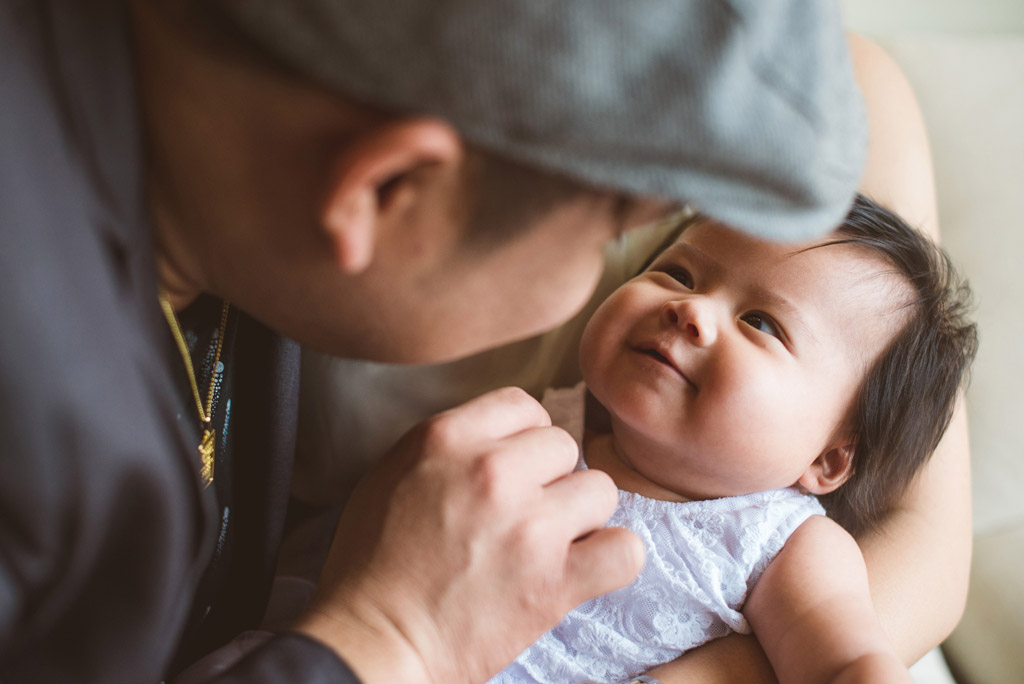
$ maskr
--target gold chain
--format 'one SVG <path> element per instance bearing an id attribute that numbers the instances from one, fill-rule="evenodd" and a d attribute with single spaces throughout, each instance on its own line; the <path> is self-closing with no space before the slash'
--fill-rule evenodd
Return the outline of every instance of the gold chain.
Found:
<path id="1" fill-rule="evenodd" d="M 228 301 L 223 303 L 212 373 L 209 382 L 205 406 L 201 397 L 190 354 L 176 314 L 166 293 L 160 292 L 159 299 L 162 309 L 185 366 L 203 431 L 201 442 L 197 447 L 201 461 L 201 477 L 205 488 L 212 483 L 214 474 L 215 436 L 212 425 L 212 409 L 217 375 L 225 334 L 228 314 L 230 306 Z"/>

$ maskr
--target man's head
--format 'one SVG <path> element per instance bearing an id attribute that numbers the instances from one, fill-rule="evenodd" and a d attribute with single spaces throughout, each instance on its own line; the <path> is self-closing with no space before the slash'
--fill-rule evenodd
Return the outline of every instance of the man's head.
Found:
<path id="1" fill-rule="evenodd" d="M 654 220 L 674 204 L 660 200 L 640 201 L 503 158 L 469 144 L 451 124 L 439 118 L 391 114 L 335 95 L 260 60 L 241 46 L 230 50 L 190 24 L 144 6 L 137 10 L 142 87 L 151 157 L 150 181 L 160 249 L 163 286 L 175 291 L 221 295 L 275 329 L 306 344 L 340 355 L 396 362 L 428 362 L 448 359 L 550 329 L 577 311 L 587 299 L 603 267 L 603 244 L 628 228 Z"/>
<path id="2" fill-rule="evenodd" d="M 951 279 L 948 264 L 928 241 L 886 211 L 859 199 L 842 228 L 830 238 L 801 249 L 759 241 L 705 219 L 697 219 L 646 271 L 612 295 L 595 314 L 584 335 L 580 361 L 591 392 L 610 412 L 615 436 L 633 467 L 649 479 L 688 498 L 727 496 L 796 484 L 824 497 L 834 517 L 853 529 L 883 513 L 926 457 L 945 428 L 962 374 L 973 352 L 973 327 L 962 319 L 962 293 Z M 904 373 L 897 387 L 889 381 L 896 372 Z M 908 401 L 918 392 L 929 396 Z"/>
<path id="3" fill-rule="evenodd" d="M 502 157 L 553 170 L 595 187 L 616 189 L 634 196 L 659 196 L 693 204 L 718 219 L 751 232 L 789 241 L 819 235 L 840 221 L 860 177 L 866 148 L 866 124 L 858 90 L 854 85 L 838 3 L 778 0 L 772 4 L 667 0 L 566 0 L 534 4 L 517 0 L 390 0 L 297 0 L 286 3 L 254 3 L 243 0 L 214 0 L 201 4 L 203 11 L 288 68 L 349 98 L 393 112 L 425 114 L 449 121 L 466 140 Z M 172 3 L 193 3 L 197 0 L 160 0 Z"/>
<path id="4" fill-rule="evenodd" d="M 194 0 L 135 0 L 138 45 L 153 167 L 152 182 L 165 288 L 222 295 L 284 333 L 333 353 L 396 361 L 437 361 L 534 333 L 561 321 L 582 303 L 598 271 L 600 242 L 670 206 L 689 200 L 752 231 L 772 222 L 779 236 L 814 232 L 843 206 L 859 175 L 865 136 L 835 9 L 823 4 L 738 12 L 731 3 L 677 4 L 556 3 L 398 2 L 199 3 Z M 744 123 L 735 117 L 744 111 L 758 112 Z M 778 78 L 764 78 L 768 62 Z M 796 48 L 790 31 L 803 35 Z"/>

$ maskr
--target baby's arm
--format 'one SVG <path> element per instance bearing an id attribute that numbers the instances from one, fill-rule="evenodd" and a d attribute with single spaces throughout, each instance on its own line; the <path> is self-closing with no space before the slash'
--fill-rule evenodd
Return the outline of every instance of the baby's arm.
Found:
<path id="1" fill-rule="evenodd" d="M 654 668 L 648 673 L 665 684 L 688 684 L 737 680 L 726 677 L 706 676 L 711 669 L 695 672 L 689 659 L 694 654 L 704 653 L 733 658 L 726 669 L 734 672 L 759 673 L 755 681 L 806 682 L 829 682 L 833 684 L 912 682 L 905 666 L 887 641 L 871 601 L 865 564 L 856 542 L 838 524 L 816 515 L 800 526 L 763 574 L 748 598 L 743 611 L 760 641 L 760 648 L 751 636 L 735 634 L 723 639 L 717 639 L 679 659 Z M 750 647 L 736 648 L 742 641 L 750 641 Z M 719 645 L 728 649 L 719 655 Z M 765 662 L 762 648 L 771 663 Z"/>
<path id="2" fill-rule="evenodd" d="M 823 516 L 814 516 L 798 528 L 752 590 L 743 611 L 781 682 L 822 682 L 845 683 L 912 682 L 906 668 L 885 637 L 871 599 L 865 563 L 855 540 L 837 524 Z"/>

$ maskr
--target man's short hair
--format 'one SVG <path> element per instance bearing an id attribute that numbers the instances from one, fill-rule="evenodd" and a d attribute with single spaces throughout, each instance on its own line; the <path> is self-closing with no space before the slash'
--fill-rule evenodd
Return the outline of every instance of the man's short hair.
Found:
<path id="1" fill-rule="evenodd" d="M 573 199 L 596 191 L 586 185 L 557 173 L 545 171 L 500 157 L 470 145 L 467 149 L 465 181 L 467 208 L 464 218 L 469 244 L 485 248 L 493 248 L 514 238 L 535 226 L 537 221 L 558 207 Z"/>
<path id="2" fill-rule="evenodd" d="M 654 197 L 693 205 L 725 222 L 772 239 L 800 239 L 822 234 L 841 219 L 857 185 L 866 155 L 866 116 L 853 74 L 837 1 L 778 0 L 772 3 L 590 0 L 527 3 L 520 0 L 300 0 L 264 3 L 244 0 L 158 0 L 166 4 L 191 4 L 212 19 L 208 22 L 307 79 L 355 102 L 398 115 L 427 115 L 447 120 L 469 144 L 503 159 L 570 178 L 581 184 L 637 197 Z"/>

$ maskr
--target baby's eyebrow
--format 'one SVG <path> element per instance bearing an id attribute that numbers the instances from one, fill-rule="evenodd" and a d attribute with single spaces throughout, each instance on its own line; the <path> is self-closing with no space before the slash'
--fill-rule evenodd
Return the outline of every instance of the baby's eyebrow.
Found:
<path id="1" fill-rule="evenodd" d="M 798 306 L 788 299 L 769 289 L 758 285 L 750 287 L 751 295 L 758 301 L 763 302 L 774 311 L 778 311 L 785 315 L 787 327 L 796 327 L 813 342 L 817 343 L 817 338 Z"/>
<path id="2" fill-rule="evenodd" d="M 705 271 L 717 276 L 723 273 L 727 270 L 722 263 L 706 252 L 690 244 L 683 242 L 676 242 L 666 252 L 678 251 Z"/>

